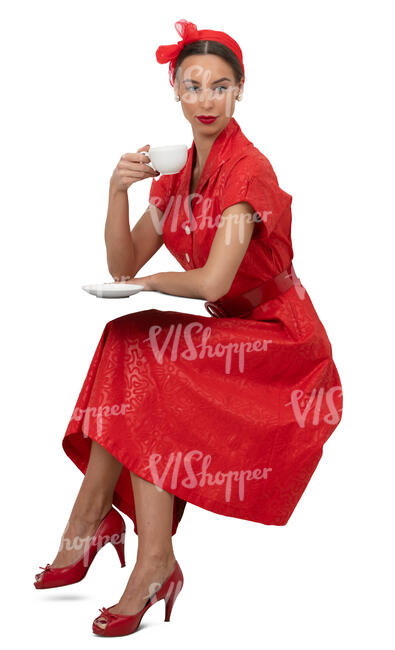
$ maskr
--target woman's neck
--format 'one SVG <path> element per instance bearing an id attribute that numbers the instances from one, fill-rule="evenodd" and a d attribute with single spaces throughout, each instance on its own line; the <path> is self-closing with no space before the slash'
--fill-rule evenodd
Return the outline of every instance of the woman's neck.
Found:
<path id="1" fill-rule="evenodd" d="M 197 132 L 193 131 L 194 140 L 196 157 L 193 166 L 193 172 L 198 176 L 200 176 L 204 168 L 207 159 L 211 150 L 213 144 L 215 140 L 219 134 L 217 133 L 209 137 L 207 136 L 203 136 Z"/>

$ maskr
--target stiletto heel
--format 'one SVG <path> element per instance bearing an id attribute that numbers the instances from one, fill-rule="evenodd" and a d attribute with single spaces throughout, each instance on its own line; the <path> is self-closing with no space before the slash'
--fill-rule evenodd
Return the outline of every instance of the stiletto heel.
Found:
<path id="1" fill-rule="evenodd" d="M 165 596 L 165 622 L 169 622 L 174 603 L 183 585 L 183 581 L 179 581 L 176 585 L 173 583 L 174 587 L 171 591 L 167 598 Z"/>
<path id="2" fill-rule="evenodd" d="M 112 539 L 111 542 L 115 549 L 118 555 L 121 564 L 121 568 L 125 566 L 125 546 L 124 542 L 125 538 L 125 531 L 123 531 L 121 535 L 121 538 L 117 541 Z"/>
<path id="3" fill-rule="evenodd" d="M 33 584 L 38 589 L 43 589 L 68 585 L 81 581 L 85 576 L 97 553 L 106 543 L 111 542 L 116 549 L 121 563 L 121 567 L 125 566 L 124 547 L 124 541 L 126 528 L 124 520 L 120 513 L 112 507 L 100 523 L 95 533 L 90 539 L 89 544 L 85 550 L 83 556 L 78 560 L 72 564 L 62 567 L 52 568 L 49 563 L 44 567 L 39 567 L 45 570 L 35 576 L 36 580 Z"/>
<path id="4" fill-rule="evenodd" d="M 145 612 L 157 601 L 164 599 L 166 604 L 165 621 L 169 621 L 171 612 L 175 601 L 182 588 L 184 581 L 182 571 L 177 561 L 175 567 L 172 573 L 159 588 L 147 601 L 143 609 L 135 614 L 129 615 L 116 614 L 109 611 L 114 605 L 109 608 L 103 607 L 98 610 L 102 613 L 93 621 L 92 630 L 95 634 L 103 636 L 124 636 L 135 632 L 138 628 Z M 101 628 L 97 623 L 106 622 L 105 628 Z"/>

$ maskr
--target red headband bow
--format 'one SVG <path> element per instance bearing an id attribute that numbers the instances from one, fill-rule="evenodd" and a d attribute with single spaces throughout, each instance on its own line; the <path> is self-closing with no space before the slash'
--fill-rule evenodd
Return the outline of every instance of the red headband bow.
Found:
<path id="1" fill-rule="evenodd" d="M 175 22 L 175 28 L 182 39 L 175 44 L 159 46 L 156 51 L 156 58 L 159 63 L 165 63 L 170 62 L 169 67 L 169 77 L 171 85 L 174 86 L 174 79 L 175 65 L 178 55 L 186 44 L 192 42 L 199 40 L 211 40 L 220 42 L 232 50 L 239 60 L 243 71 L 243 82 L 245 78 L 242 52 L 237 42 L 227 34 L 221 31 L 209 30 L 198 30 L 195 24 L 184 19 Z"/>

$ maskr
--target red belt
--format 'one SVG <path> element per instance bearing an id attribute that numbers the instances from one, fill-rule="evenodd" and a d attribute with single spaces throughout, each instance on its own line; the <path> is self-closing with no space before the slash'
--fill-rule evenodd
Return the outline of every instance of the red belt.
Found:
<path id="1" fill-rule="evenodd" d="M 214 302 L 205 302 L 204 305 L 208 312 L 212 315 L 219 318 L 223 317 L 246 316 L 253 310 L 253 308 L 284 293 L 296 283 L 301 281 L 296 277 L 292 262 L 289 267 L 277 275 L 264 282 L 260 285 L 248 291 L 233 297 L 223 298 Z"/>

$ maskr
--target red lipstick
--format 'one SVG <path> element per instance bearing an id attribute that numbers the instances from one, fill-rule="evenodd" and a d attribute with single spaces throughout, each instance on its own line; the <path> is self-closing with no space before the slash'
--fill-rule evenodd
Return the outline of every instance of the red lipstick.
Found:
<path id="1" fill-rule="evenodd" d="M 200 115 L 202 116 L 197 116 L 197 117 L 201 122 L 205 124 L 209 124 L 213 122 L 217 119 L 215 116 L 208 116 Z"/>

